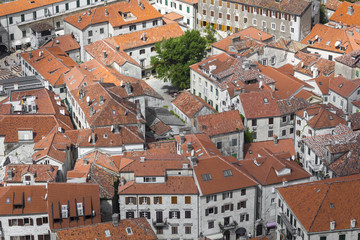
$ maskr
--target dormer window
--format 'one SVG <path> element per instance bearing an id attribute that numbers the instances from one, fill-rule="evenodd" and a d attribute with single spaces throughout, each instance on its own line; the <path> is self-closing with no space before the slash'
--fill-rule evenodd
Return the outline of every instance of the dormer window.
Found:
<path id="1" fill-rule="evenodd" d="M 268 103 L 268 99 L 266 98 L 264 98 L 264 103 Z"/>
<path id="2" fill-rule="evenodd" d="M 202 177 L 203 181 L 208 181 L 212 180 L 212 178 L 210 174 L 202 174 Z"/>
<path id="3" fill-rule="evenodd" d="M 343 51 L 347 50 L 346 49 L 346 47 L 344 46 L 340 46 L 340 50 Z"/>
<path id="4" fill-rule="evenodd" d="M 308 44 L 311 45 L 313 45 L 314 42 L 312 40 L 308 40 Z"/>
<path id="5" fill-rule="evenodd" d="M 223 171 L 224 177 L 229 177 L 233 175 L 231 170 L 229 169 L 230 170 L 225 170 Z"/>

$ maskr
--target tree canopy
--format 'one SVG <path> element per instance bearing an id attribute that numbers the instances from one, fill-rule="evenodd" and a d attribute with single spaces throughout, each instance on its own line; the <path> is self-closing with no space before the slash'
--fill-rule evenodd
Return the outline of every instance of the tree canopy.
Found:
<path id="1" fill-rule="evenodd" d="M 190 84 L 190 71 L 189 66 L 202 60 L 206 55 L 207 38 L 201 36 L 199 31 L 195 30 L 186 31 L 185 34 L 177 38 L 164 39 L 160 42 L 155 44 L 155 50 L 158 56 L 151 57 L 151 65 L 156 71 L 159 78 L 165 81 L 170 81 L 175 86 L 181 89 L 189 88 Z"/>

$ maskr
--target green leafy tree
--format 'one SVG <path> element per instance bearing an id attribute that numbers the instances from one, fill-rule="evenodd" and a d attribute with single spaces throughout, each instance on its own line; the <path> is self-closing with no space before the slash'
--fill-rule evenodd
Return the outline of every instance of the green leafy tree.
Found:
<path id="1" fill-rule="evenodd" d="M 215 31 L 213 27 L 210 24 L 205 27 L 204 31 L 206 34 L 205 38 L 206 38 L 207 43 L 207 47 L 210 47 L 211 44 L 215 42 L 216 42 L 215 33 Z"/>
<path id="2" fill-rule="evenodd" d="M 322 24 L 326 24 L 328 21 L 327 13 L 327 9 L 326 9 L 325 5 L 321 5 L 320 8 L 320 23 Z"/>
<path id="3" fill-rule="evenodd" d="M 247 127 L 244 134 L 245 142 L 246 143 L 252 143 L 253 141 L 253 131 L 250 131 L 248 127 Z"/>
<path id="4" fill-rule="evenodd" d="M 155 45 L 155 50 L 158 55 L 151 58 L 151 62 L 152 68 L 156 70 L 158 77 L 164 81 L 170 81 L 175 86 L 181 89 L 189 88 L 190 84 L 190 70 L 189 66 L 202 60 L 206 54 L 206 46 L 207 42 L 205 38 L 201 36 L 199 31 L 193 30 L 189 31 L 186 31 L 185 34 L 177 38 L 164 39 Z"/>

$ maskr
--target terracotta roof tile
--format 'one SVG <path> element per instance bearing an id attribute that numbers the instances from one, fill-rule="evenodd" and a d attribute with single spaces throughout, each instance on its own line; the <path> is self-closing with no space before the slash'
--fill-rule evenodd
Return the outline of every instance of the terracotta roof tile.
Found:
<path id="1" fill-rule="evenodd" d="M 106 39 L 107 42 L 115 46 L 119 46 L 121 50 L 127 50 L 132 49 L 143 46 L 154 44 L 161 41 L 164 37 L 166 39 L 179 37 L 184 34 L 183 30 L 181 28 L 178 23 L 171 23 L 173 24 L 168 24 L 144 30 L 116 36 Z M 146 40 L 144 41 L 140 38 L 144 33 Z"/>
<path id="2" fill-rule="evenodd" d="M 345 65 L 353 68 L 356 67 L 360 68 L 360 49 L 347 54 L 340 56 L 336 58 L 335 57 L 335 61 L 345 64 Z"/>
<path id="3" fill-rule="evenodd" d="M 335 220 L 335 230 L 344 230 L 350 228 L 350 221 L 353 219 L 358 219 L 359 205 L 357 204 L 360 200 L 360 175 L 354 175 L 350 177 L 336 178 L 332 179 L 285 187 L 278 188 L 279 192 L 297 218 L 305 228 L 307 232 L 326 232 L 330 231 L 330 222 Z M 356 222 L 356 228 L 360 224 Z"/>
<path id="4" fill-rule="evenodd" d="M 360 26 L 360 6 L 345 1 L 340 4 L 335 4 L 337 5 L 335 9 L 333 10 L 336 10 L 331 16 L 329 20 L 335 22 L 350 26 Z M 348 9 L 350 8 L 354 9 L 352 14 L 348 14 Z"/>
<path id="5" fill-rule="evenodd" d="M 325 59 L 322 58 L 318 55 L 300 52 L 299 52 L 295 54 L 296 58 L 300 59 L 300 62 L 294 67 L 294 71 L 296 71 L 308 76 L 312 77 L 314 76 L 313 71 L 317 71 L 318 76 L 328 76 L 332 74 L 335 70 L 335 63 L 336 62 Z"/>
<path id="6" fill-rule="evenodd" d="M 327 0 L 325 4 L 326 8 L 334 11 L 340 6 L 342 2 L 338 0 Z"/>
<path id="7" fill-rule="evenodd" d="M 33 175 L 35 183 L 45 182 L 51 182 L 55 181 L 57 175 L 58 167 L 56 166 L 48 165 L 44 165 L 40 164 L 40 165 L 33 164 L 19 165 L 12 164 L 6 166 L 5 179 L 6 183 L 19 183 L 23 182 L 22 176 L 25 174 L 29 173 Z M 12 174 L 11 179 L 9 181 L 8 170 L 12 170 Z"/>
<path id="8" fill-rule="evenodd" d="M 210 136 L 235 132 L 242 131 L 244 130 L 244 128 L 241 117 L 238 111 L 234 109 L 234 111 L 223 112 L 214 114 L 198 116 L 197 118 L 199 129 L 200 131 L 204 132 Z"/>
<path id="9" fill-rule="evenodd" d="M 348 98 L 355 90 L 359 88 L 360 84 L 357 82 L 353 80 L 348 80 L 340 75 L 331 79 L 329 89 L 333 91 L 343 97 Z"/>
<path id="10" fill-rule="evenodd" d="M 240 3 L 252 6 L 254 6 L 268 9 L 278 11 L 285 13 L 294 14 L 300 16 L 308 7 L 310 3 L 306 1 L 302 0 L 294 0 L 290 2 L 286 1 L 277 2 L 272 0 L 254 0 L 256 1 L 250 0 L 237 0 L 236 3 Z"/>
<path id="11" fill-rule="evenodd" d="M 55 232 L 59 240 L 86 240 L 91 239 L 106 240 L 110 237 L 107 237 L 105 232 L 109 230 L 110 236 L 115 237 L 121 239 L 136 240 L 140 239 L 145 240 L 156 240 L 157 238 L 154 232 L 148 222 L 145 218 L 136 218 L 132 219 L 126 219 L 119 221 L 119 226 L 114 226 L 112 222 L 105 222 L 81 227 L 71 228 L 62 230 Z M 130 227 L 132 231 L 131 235 L 127 235 L 126 228 Z"/>
<path id="12" fill-rule="evenodd" d="M 168 13 L 162 16 L 165 18 L 175 21 L 181 20 L 185 17 L 184 16 L 174 12 L 169 12 L 171 13 Z"/>
<path id="13" fill-rule="evenodd" d="M 150 4 L 146 1 L 141 1 L 144 7 L 139 6 L 138 1 L 133 0 L 128 2 L 127 1 L 119 2 L 106 6 L 97 7 L 97 8 L 69 16 L 64 18 L 64 20 L 79 29 L 82 30 L 91 25 L 102 23 L 109 22 L 113 28 L 127 25 L 140 22 L 147 21 L 153 19 L 160 18 L 162 15 Z M 128 18 L 121 16 L 126 13 L 131 13 L 132 16 Z M 80 15 L 80 21 L 78 20 Z"/>
<path id="14" fill-rule="evenodd" d="M 193 118 L 199 112 L 204 108 L 207 108 L 214 111 L 214 109 L 202 99 L 186 91 L 184 91 L 179 95 L 178 95 L 176 99 L 171 102 L 175 106 L 189 118 Z"/>
<path id="15" fill-rule="evenodd" d="M 0 16 L 10 15 L 16 13 L 24 11 L 42 7 L 43 6 L 50 5 L 55 3 L 62 2 L 62 0 L 38 0 L 34 1 L 22 0 L 18 0 L 16 1 L 6 2 L 2 3 L 2 5 L 0 9 Z"/>
<path id="16" fill-rule="evenodd" d="M 258 152 L 263 148 L 271 150 L 274 153 L 287 152 L 291 154 L 292 155 L 296 155 L 293 140 L 289 138 L 290 139 L 279 139 L 276 145 L 273 140 L 268 141 L 258 142 L 248 143 L 244 144 L 244 159 L 252 159 L 258 156 Z"/>
<path id="17" fill-rule="evenodd" d="M 47 48 L 51 47 L 58 46 L 65 52 L 69 52 L 75 50 L 80 49 L 80 45 L 79 44 L 74 37 L 73 34 L 66 34 L 68 35 L 59 36 L 55 38 L 42 47 L 43 48 Z"/>

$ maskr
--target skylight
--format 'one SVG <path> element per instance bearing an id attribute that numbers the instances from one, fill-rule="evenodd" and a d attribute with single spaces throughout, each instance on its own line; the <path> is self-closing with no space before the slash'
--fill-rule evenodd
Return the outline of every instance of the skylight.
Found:
<path id="1" fill-rule="evenodd" d="M 333 116 L 331 115 L 329 115 L 329 119 L 332 120 L 333 120 Z"/>
<path id="2" fill-rule="evenodd" d="M 341 88 L 343 86 L 342 82 L 338 87 L 339 88 Z"/>
<path id="3" fill-rule="evenodd" d="M 128 235 L 132 235 L 133 233 L 131 227 L 128 227 L 127 226 L 126 231 Z"/>
<path id="4" fill-rule="evenodd" d="M 268 99 L 266 98 L 264 98 L 264 103 L 268 103 Z"/>
<path id="5" fill-rule="evenodd" d="M 230 170 L 225 170 L 223 171 L 224 177 L 229 177 L 233 175 L 231 170 L 229 169 Z"/>
<path id="6" fill-rule="evenodd" d="M 212 180 L 212 178 L 210 174 L 202 174 L 202 177 L 203 181 L 208 181 Z"/>

